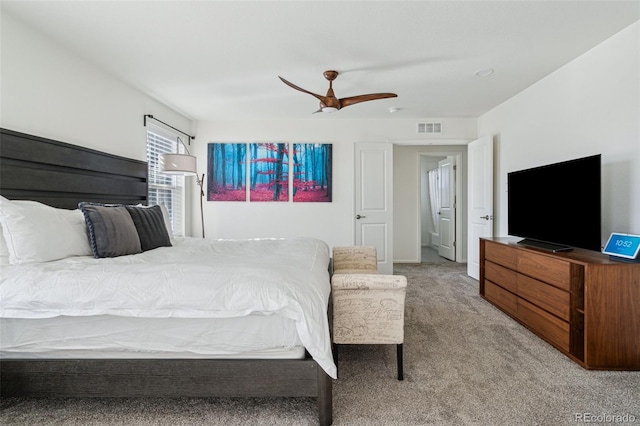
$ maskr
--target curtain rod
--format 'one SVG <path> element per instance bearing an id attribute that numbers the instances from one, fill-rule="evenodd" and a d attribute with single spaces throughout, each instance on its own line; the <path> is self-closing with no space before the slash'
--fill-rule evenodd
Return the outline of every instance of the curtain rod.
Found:
<path id="1" fill-rule="evenodd" d="M 156 118 L 152 115 L 151 114 L 148 114 L 144 115 L 144 125 L 146 128 L 147 118 L 152 119 L 159 122 L 168 127 L 176 131 L 181 133 L 189 138 L 189 145 L 191 139 L 195 139 L 195 136 L 190 135 L 166 123 Z"/>

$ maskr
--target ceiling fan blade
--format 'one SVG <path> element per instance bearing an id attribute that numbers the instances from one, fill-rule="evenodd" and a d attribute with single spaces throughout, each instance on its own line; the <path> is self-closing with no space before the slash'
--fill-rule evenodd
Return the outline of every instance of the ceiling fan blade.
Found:
<path id="1" fill-rule="evenodd" d="M 397 94 L 391 93 L 377 93 L 373 94 L 360 95 L 351 97 L 343 98 L 339 100 L 341 108 L 362 102 L 381 99 L 397 97 Z"/>
<path id="2" fill-rule="evenodd" d="M 311 95 L 315 97 L 322 102 L 326 101 L 325 100 L 325 96 L 319 95 L 304 89 L 294 84 L 279 76 L 279 79 L 284 83 L 290 87 L 294 89 Z"/>

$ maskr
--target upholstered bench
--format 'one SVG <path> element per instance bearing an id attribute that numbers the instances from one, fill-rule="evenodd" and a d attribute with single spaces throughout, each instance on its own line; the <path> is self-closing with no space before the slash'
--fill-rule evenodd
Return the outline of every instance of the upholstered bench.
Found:
<path id="1" fill-rule="evenodd" d="M 333 260 L 333 274 L 348 274 L 352 273 L 367 274 L 377 274 L 377 252 L 375 247 L 371 246 L 343 246 L 333 248 L 332 256 Z"/>
<path id="2" fill-rule="evenodd" d="M 407 280 L 405 276 L 397 275 L 385 275 L 373 273 L 333 274 L 331 281 L 332 289 L 333 317 L 333 340 L 334 360 L 338 363 L 338 344 L 397 344 L 397 362 L 398 380 L 403 380 L 404 309 Z"/>

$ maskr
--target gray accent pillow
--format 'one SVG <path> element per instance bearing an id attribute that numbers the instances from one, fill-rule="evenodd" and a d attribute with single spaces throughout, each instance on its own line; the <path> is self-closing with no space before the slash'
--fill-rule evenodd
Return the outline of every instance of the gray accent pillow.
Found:
<path id="1" fill-rule="evenodd" d="M 115 257 L 123 255 L 140 253 L 142 251 L 139 236 L 130 214 L 124 206 L 110 206 L 88 203 L 80 203 L 79 208 L 83 212 L 87 226 L 91 248 L 95 258 Z"/>
<path id="2" fill-rule="evenodd" d="M 162 210 L 159 204 L 151 207 L 131 206 L 126 206 L 126 209 L 130 215 L 136 228 L 140 241 L 142 252 L 160 247 L 167 247 L 172 246 L 170 238 L 166 227 Z"/>

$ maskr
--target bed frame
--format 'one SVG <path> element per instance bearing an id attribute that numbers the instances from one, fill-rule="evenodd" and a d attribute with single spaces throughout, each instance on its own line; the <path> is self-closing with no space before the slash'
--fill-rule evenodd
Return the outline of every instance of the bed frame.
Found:
<path id="1" fill-rule="evenodd" d="M 308 354 L 304 359 L 249 359 L 235 360 L 213 359 L 75 359 L 1 360 L 0 365 L 0 392 L 1 396 L 67 397 L 317 397 L 320 425 L 332 425 L 332 380 Z M 134 204 L 147 202 L 147 163 L 40 137 L 0 128 L 0 194 L 9 199 L 36 200 L 58 208 L 76 208 L 79 201 Z"/>

